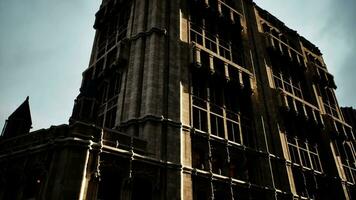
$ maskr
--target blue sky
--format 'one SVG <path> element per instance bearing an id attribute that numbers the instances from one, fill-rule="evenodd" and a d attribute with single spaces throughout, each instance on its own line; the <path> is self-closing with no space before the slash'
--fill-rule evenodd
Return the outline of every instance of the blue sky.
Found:
<path id="1" fill-rule="evenodd" d="M 94 36 L 94 31 L 92 27 L 95 18 L 94 16 L 100 4 L 99 0 L 1 0 L 0 5 L 0 88 L 1 95 L 0 102 L 0 129 L 8 116 L 29 96 L 34 129 L 46 128 L 52 125 L 67 123 L 72 110 L 74 100 L 79 91 L 81 79 L 81 72 L 87 67 Z M 354 91 L 356 68 L 354 61 L 356 46 L 355 34 L 356 30 L 356 1 L 351 0 L 254 0 L 258 5 L 275 15 L 288 26 L 297 31 L 319 47 L 324 54 L 324 58 L 330 71 L 334 74 L 338 87 L 337 94 L 340 105 L 356 107 L 356 97 Z"/>

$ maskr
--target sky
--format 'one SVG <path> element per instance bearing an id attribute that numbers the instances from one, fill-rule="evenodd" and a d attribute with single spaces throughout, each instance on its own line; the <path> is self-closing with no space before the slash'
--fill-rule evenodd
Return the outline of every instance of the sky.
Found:
<path id="1" fill-rule="evenodd" d="M 34 130 L 68 122 L 76 96 L 78 95 L 81 82 L 81 73 L 87 68 L 95 32 L 92 26 L 95 19 L 95 14 L 100 5 L 99 0 L 0 0 L 0 115 L 0 129 L 2 129 L 4 122 L 11 113 L 29 96 Z"/>
<path id="2" fill-rule="evenodd" d="M 101 0 L 0 0 L 0 129 L 9 115 L 29 96 L 34 130 L 60 124 L 67 123 L 72 111 L 74 100 L 78 94 L 81 81 L 81 73 L 87 68 L 95 32 L 92 26 L 95 19 L 95 13 L 99 7 Z M 356 109 L 356 96 L 354 88 L 356 84 L 354 60 L 356 56 L 356 0 L 254 0 L 258 5 L 277 17 L 289 27 L 295 30 L 319 47 L 324 55 L 324 59 L 330 72 L 334 75 L 338 87 L 336 91 L 340 106 L 352 106 Z"/>

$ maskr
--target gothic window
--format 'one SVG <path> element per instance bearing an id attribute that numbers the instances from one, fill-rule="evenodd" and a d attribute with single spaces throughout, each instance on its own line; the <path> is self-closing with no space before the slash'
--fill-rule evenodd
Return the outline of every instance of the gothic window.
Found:
<path id="1" fill-rule="evenodd" d="M 114 76 L 111 77 L 109 83 L 108 93 L 108 97 L 107 99 L 109 100 L 118 94 L 120 89 L 120 78 L 121 78 L 119 73 L 115 73 Z"/>
<path id="2" fill-rule="evenodd" d="M 239 53 L 241 42 L 240 37 L 235 37 L 239 35 L 238 31 L 231 34 L 231 31 L 235 31 L 235 29 L 227 31 L 228 27 L 218 22 L 218 20 L 211 16 L 200 13 L 199 9 L 192 7 L 191 9 L 190 16 L 189 31 L 190 39 L 189 39 L 191 43 L 195 44 L 204 51 L 206 51 L 210 54 L 219 56 L 225 59 L 232 61 L 236 63 L 241 64 L 242 56 L 240 59 L 240 55 L 234 55 Z M 231 18 L 238 18 L 238 17 L 230 15 L 227 15 Z M 224 3 L 220 5 L 225 5 Z M 231 50 L 234 49 L 234 51 Z"/>
<path id="3" fill-rule="evenodd" d="M 202 170 L 209 170 L 208 159 L 208 153 L 206 149 L 208 149 L 208 144 L 196 138 L 193 138 L 192 141 L 192 167 L 195 168 Z"/>
<path id="4" fill-rule="evenodd" d="M 98 92 L 99 94 L 98 99 L 101 104 L 104 104 L 107 100 L 107 95 L 108 83 L 105 81 L 99 88 L 99 92 Z"/>
<path id="5" fill-rule="evenodd" d="M 218 136 L 222 138 L 224 138 L 224 121 L 223 116 L 217 114 L 213 112 L 211 112 L 210 115 L 210 123 L 211 125 L 210 130 L 211 134 Z M 220 110 L 218 107 L 216 110 Z"/>
<path id="6" fill-rule="evenodd" d="M 224 87 L 214 80 L 209 80 L 209 81 L 199 77 L 194 77 L 192 81 L 192 124 L 195 129 L 221 138 L 225 138 L 236 143 L 243 144 L 243 131 L 241 123 L 241 115 L 240 111 L 241 97 L 236 87 Z M 246 119 L 246 121 L 246 126 L 248 123 Z"/>
<path id="7" fill-rule="evenodd" d="M 206 132 L 208 131 L 208 127 L 207 108 L 207 96 L 206 92 L 207 92 L 205 80 L 204 79 L 196 80 L 198 79 L 194 80 L 193 81 L 193 88 L 192 86 L 193 100 L 193 126 L 199 130 Z"/>
<path id="8" fill-rule="evenodd" d="M 233 113 L 227 113 L 227 117 L 228 117 L 226 121 L 227 130 L 228 134 L 228 139 L 231 141 L 241 144 L 242 142 L 242 138 L 240 126 L 239 121 L 239 116 Z"/>
<path id="9" fill-rule="evenodd" d="M 284 190 L 288 190 L 288 186 L 285 185 L 286 181 L 287 183 L 286 177 L 288 177 L 288 175 L 286 173 L 286 167 L 284 162 L 279 160 L 271 159 L 271 168 L 273 175 L 273 180 L 276 188 L 283 191 Z"/>
<path id="10" fill-rule="evenodd" d="M 319 86 L 320 90 L 320 94 L 322 98 L 325 110 L 326 113 L 338 118 L 339 118 L 339 116 L 337 110 L 337 105 L 332 89 L 328 88 L 329 87 L 320 88 L 322 86 Z"/>
<path id="11" fill-rule="evenodd" d="M 98 112 L 97 123 L 99 126 L 103 126 L 107 128 L 113 128 L 115 125 L 117 109 L 118 99 L 118 95 L 120 91 L 121 74 L 117 72 L 114 72 L 112 76 L 105 81 L 103 83 L 99 88 L 97 98 L 100 103 L 99 111 Z"/>
<path id="12" fill-rule="evenodd" d="M 228 137 L 228 139 L 237 143 L 242 143 L 242 133 L 240 123 L 241 125 L 241 116 L 237 113 L 240 113 L 240 105 L 241 103 L 237 93 L 231 92 L 226 92 L 224 97 L 225 101 L 226 111 L 226 122 Z M 232 90 L 236 90 L 236 88 L 232 87 L 233 88 L 228 88 L 227 91 Z"/>
<path id="13" fill-rule="evenodd" d="M 115 62 L 117 58 L 117 48 L 113 48 L 112 51 L 111 49 L 107 55 L 106 66 L 106 68 L 110 68 L 114 63 L 115 65 Z"/>
<path id="14" fill-rule="evenodd" d="M 95 65 L 95 75 L 94 73 L 95 78 L 98 78 L 103 71 L 104 67 L 104 59 L 100 59 Z"/>
<path id="15" fill-rule="evenodd" d="M 203 170 L 206 170 L 205 163 L 205 154 L 203 150 L 199 149 L 194 149 L 192 152 L 192 167 L 195 168 Z"/>
<path id="16" fill-rule="evenodd" d="M 229 156 L 230 154 L 229 165 L 229 176 L 235 179 L 246 181 L 248 180 L 248 176 L 247 163 L 246 155 L 242 151 L 238 150 L 230 149 Z"/>
<path id="17" fill-rule="evenodd" d="M 98 35 L 97 46 L 97 59 L 101 57 L 103 55 L 104 55 L 106 49 L 107 35 L 107 27 L 105 26 L 100 32 Z"/>
<path id="18" fill-rule="evenodd" d="M 316 199 L 317 197 L 317 193 L 318 183 L 315 174 L 311 173 L 308 171 L 304 171 L 298 168 L 294 167 L 292 167 L 292 170 L 294 182 L 296 187 L 297 193 L 305 198 L 312 199 Z"/>
<path id="19" fill-rule="evenodd" d="M 295 138 L 289 136 L 287 137 L 287 141 L 289 152 L 290 158 L 293 163 L 297 165 L 299 165 L 308 169 L 311 169 L 320 173 L 322 172 L 322 166 L 320 160 L 319 152 L 316 144 L 312 144 L 308 143 L 308 141 Z"/>
<path id="20" fill-rule="evenodd" d="M 131 9 L 127 9 L 131 5 L 130 1 L 128 1 L 127 5 L 117 8 L 118 5 L 111 5 L 114 3 L 109 3 L 106 7 L 102 9 L 100 15 L 97 15 L 97 21 L 101 23 L 101 25 L 98 30 L 98 38 L 96 43 L 97 47 L 97 51 L 96 57 L 97 59 L 102 56 L 119 42 L 126 36 L 127 28 Z M 112 9 L 120 9 L 112 13 Z"/>
<path id="21" fill-rule="evenodd" d="M 110 128 L 114 128 L 115 125 L 116 115 L 117 110 L 116 106 L 107 111 L 105 119 L 105 127 Z"/>
<path id="22" fill-rule="evenodd" d="M 342 163 L 347 181 L 351 183 L 356 184 L 356 168 L 355 155 L 352 143 L 348 142 L 345 142 L 337 141 L 337 147 L 338 147 L 341 158 Z"/>
<path id="23" fill-rule="evenodd" d="M 227 176 L 228 176 L 228 170 L 227 159 L 227 155 L 226 148 L 223 146 L 214 143 L 214 144 L 211 145 L 211 150 L 212 154 L 211 156 L 212 172 L 216 174 Z"/>
<path id="24" fill-rule="evenodd" d="M 293 177 L 295 186 L 296 187 L 297 193 L 305 197 L 306 196 L 307 196 L 306 190 L 306 186 L 305 179 L 304 175 L 301 170 L 299 170 L 296 168 L 292 168 Z"/>
<path id="25" fill-rule="evenodd" d="M 297 81 L 293 79 L 289 76 L 282 74 L 284 73 L 279 73 L 277 72 L 273 74 L 275 86 L 275 87 L 283 90 L 289 93 L 290 94 L 295 96 L 301 99 L 303 99 L 303 95 L 301 86 L 300 82 Z"/>
<path id="26" fill-rule="evenodd" d="M 204 108 L 200 108 L 196 106 L 193 106 L 193 124 L 194 128 L 195 128 L 204 132 L 207 132 L 208 130 L 207 109 L 206 111 Z M 197 102 L 197 100 L 194 101 Z"/>

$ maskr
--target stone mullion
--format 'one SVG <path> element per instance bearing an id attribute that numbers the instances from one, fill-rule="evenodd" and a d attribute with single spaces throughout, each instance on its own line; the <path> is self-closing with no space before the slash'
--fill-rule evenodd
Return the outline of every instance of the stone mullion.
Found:
<path id="1" fill-rule="evenodd" d="M 224 62 L 224 67 L 225 77 L 228 82 L 230 79 L 229 71 L 229 67 L 228 63 Z"/>
<path id="2" fill-rule="evenodd" d="M 296 142 L 295 146 L 297 147 L 297 151 L 300 163 L 299 164 L 303 167 L 304 167 L 303 162 L 302 156 L 301 155 L 301 151 L 299 145 L 299 141 L 297 139 L 293 138 Z"/>
<path id="3" fill-rule="evenodd" d="M 221 56 L 223 57 L 225 57 L 221 55 L 220 52 L 220 47 L 219 40 L 220 38 L 218 34 L 215 36 L 216 47 L 216 51 L 217 55 Z"/>
<path id="4" fill-rule="evenodd" d="M 223 87 L 222 90 L 222 92 L 223 96 L 222 94 L 223 110 L 223 118 L 224 134 L 223 132 L 224 136 L 224 139 L 228 139 L 228 134 L 227 121 L 226 106 L 226 102 L 225 95 L 224 95 L 226 91 Z"/>
<path id="5" fill-rule="evenodd" d="M 240 87 L 241 89 L 244 88 L 243 75 L 243 74 L 242 70 L 238 69 L 238 74 L 239 78 L 238 76 Z"/>
<path id="6" fill-rule="evenodd" d="M 310 155 L 311 153 L 310 148 L 309 150 L 309 145 L 310 144 L 306 143 L 306 149 L 308 153 L 308 156 L 309 162 L 311 166 L 310 168 L 314 170 L 315 170 L 315 168 Z"/>
<path id="7" fill-rule="evenodd" d="M 206 47 L 206 42 L 205 39 L 206 41 L 205 30 L 205 24 L 206 22 L 204 18 L 203 20 L 202 35 L 202 41 L 203 45 L 202 45 L 205 49 Z"/>
<path id="8" fill-rule="evenodd" d="M 215 71 L 214 60 L 214 56 L 210 54 L 209 55 L 209 68 L 211 73 L 214 73 Z"/>
<path id="9" fill-rule="evenodd" d="M 210 84 L 209 84 L 206 89 L 207 89 L 207 97 L 208 97 L 206 101 L 207 117 L 207 125 L 208 133 L 207 133 L 209 136 L 210 138 L 211 130 L 211 126 L 210 111 L 211 93 L 210 95 Z"/>

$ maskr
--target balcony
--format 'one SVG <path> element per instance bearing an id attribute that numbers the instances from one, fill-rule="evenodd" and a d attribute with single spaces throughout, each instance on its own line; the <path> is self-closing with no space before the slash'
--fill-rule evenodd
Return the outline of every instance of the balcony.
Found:
<path id="1" fill-rule="evenodd" d="M 207 49 L 198 44 L 194 44 L 192 48 L 192 56 L 193 58 L 192 63 L 199 68 L 207 68 L 211 74 L 219 77 L 223 77 L 228 82 L 235 83 L 239 84 L 241 89 L 248 87 L 251 91 L 254 89 L 253 84 L 253 75 L 250 71 L 231 61 L 226 59 Z"/>
<path id="2" fill-rule="evenodd" d="M 238 8 L 236 9 L 229 5 L 223 1 L 219 0 L 196 0 L 196 2 L 200 3 L 200 4 L 205 6 L 205 7 L 210 9 L 218 14 L 218 16 L 222 18 L 227 20 L 229 23 L 234 24 L 240 24 L 240 19 L 241 19 L 243 15 L 241 14 L 242 12 L 242 8 Z"/>
<path id="3" fill-rule="evenodd" d="M 280 94 L 281 100 L 280 102 L 282 107 L 286 109 L 287 111 L 292 112 L 298 116 L 302 116 L 306 119 L 308 120 L 312 120 L 316 124 L 324 126 L 324 121 L 323 119 L 319 108 L 308 102 L 288 92 L 281 89 L 278 89 Z"/>
<path id="4" fill-rule="evenodd" d="M 211 34 L 207 31 L 202 28 L 191 23 L 190 26 L 190 42 L 201 48 L 203 47 L 204 48 L 208 50 L 212 53 L 229 61 L 233 61 L 232 48 L 231 42 L 227 42 L 223 40 L 216 35 Z"/>
<path id="5" fill-rule="evenodd" d="M 217 3 L 217 9 L 220 16 L 225 17 L 234 24 L 243 16 L 233 8 L 228 5 L 224 2 L 220 0 L 218 0 Z"/>
<path id="6" fill-rule="evenodd" d="M 341 120 L 336 117 L 329 114 L 325 114 L 324 117 L 324 119 L 328 125 L 329 129 L 331 132 L 337 134 L 332 136 L 337 137 L 339 137 L 343 139 L 350 140 L 355 140 L 355 138 L 353 132 L 353 128 L 348 124 L 342 120 Z"/>
<path id="7" fill-rule="evenodd" d="M 267 47 L 271 49 L 275 52 L 276 52 L 280 55 L 285 57 L 290 61 L 297 64 L 299 66 L 303 67 L 303 69 L 306 69 L 306 61 L 304 58 L 303 54 L 300 53 L 300 52 L 293 48 L 289 45 L 281 40 L 281 39 L 269 33 L 265 33 L 265 38 Z"/>
<path id="8" fill-rule="evenodd" d="M 253 90 L 253 74 L 248 70 L 244 68 L 237 63 L 242 63 L 242 59 L 234 57 L 233 54 L 239 52 L 232 52 L 231 42 L 226 42 L 222 40 L 218 37 L 208 33 L 202 28 L 191 25 L 190 30 L 190 40 L 192 44 L 192 61 L 198 68 L 203 67 L 207 67 L 212 74 L 215 74 L 225 78 L 227 81 L 231 81 L 236 82 L 243 88 L 247 85 Z M 241 57 L 243 55 L 238 55 Z"/>
<path id="9" fill-rule="evenodd" d="M 314 79 L 315 80 L 320 83 L 324 86 L 327 86 L 331 88 L 336 89 L 337 87 L 335 83 L 333 75 L 330 74 L 325 67 L 323 67 L 318 64 L 314 62 L 309 62 L 307 63 L 311 66 Z"/>
<path id="10" fill-rule="evenodd" d="M 134 137 L 125 134 L 112 129 L 105 129 L 104 127 L 103 132 L 103 145 L 128 150 L 134 149 L 136 152 L 141 153 L 145 153 L 146 151 L 147 142 L 141 139 Z"/>

